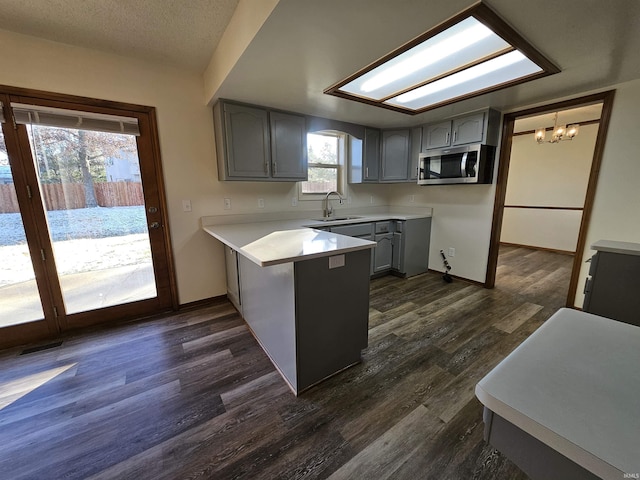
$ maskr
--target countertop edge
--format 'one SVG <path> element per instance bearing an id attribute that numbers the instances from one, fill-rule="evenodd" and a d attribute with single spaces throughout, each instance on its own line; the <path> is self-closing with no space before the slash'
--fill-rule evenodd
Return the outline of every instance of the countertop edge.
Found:
<path id="1" fill-rule="evenodd" d="M 640 256 L 640 243 L 625 242 L 609 240 L 599 240 L 591 245 L 591 249 L 594 250 L 612 253 Z"/>
<path id="2" fill-rule="evenodd" d="M 259 266 L 264 267 L 308 260 L 325 257 L 329 257 L 361 250 L 370 249 L 374 248 L 376 243 L 372 241 L 360 239 L 351 239 L 362 244 L 360 245 L 355 245 L 337 249 L 292 256 L 288 255 L 272 260 L 263 260 L 253 255 L 241 246 L 234 243 L 227 238 L 213 230 L 213 226 L 203 227 L 203 230 L 224 244 L 235 250 Z M 327 232 L 323 232 L 324 234 L 339 237 L 346 237 L 343 235 Z M 310 227 L 302 227 L 309 230 L 314 230 Z"/>

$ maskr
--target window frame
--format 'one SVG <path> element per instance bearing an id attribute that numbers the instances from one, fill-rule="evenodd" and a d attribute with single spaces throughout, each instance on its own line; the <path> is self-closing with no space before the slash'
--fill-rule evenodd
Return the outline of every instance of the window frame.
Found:
<path id="1" fill-rule="evenodd" d="M 347 133 L 331 130 L 321 130 L 319 131 L 308 132 L 308 134 L 331 136 L 337 138 L 338 148 L 337 157 L 337 163 L 335 164 L 308 162 L 308 169 L 315 168 L 335 169 L 337 173 L 337 186 L 336 191 L 344 197 L 346 189 L 344 179 L 344 171 L 347 160 Z M 319 200 L 323 200 L 329 192 L 307 193 L 303 192 L 303 185 L 305 182 L 297 182 L 298 200 L 302 201 Z"/>

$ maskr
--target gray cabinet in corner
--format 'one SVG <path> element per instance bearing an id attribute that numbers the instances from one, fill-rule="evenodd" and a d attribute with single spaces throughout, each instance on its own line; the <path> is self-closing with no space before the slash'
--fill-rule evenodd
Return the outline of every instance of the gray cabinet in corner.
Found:
<path id="1" fill-rule="evenodd" d="M 270 110 L 254 106 L 233 103 L 221 100 L 214 107 L 214 121 L 218 162 L 218 176 L 220 180 L 251 181 L 302 181 L 307 179 L 306 120 L 304 116 Z"/>
<path id="2" fill-rule="evenodd" d="M 407 180 L 410 148 L 410 139 L 411 131 L 408 129 L 399 129 L 395 130 L 384 130 L 382 133 L 382 147 L 381 164 L 382 170 L 381 181 L 386 182 L 395 182 Z"/>

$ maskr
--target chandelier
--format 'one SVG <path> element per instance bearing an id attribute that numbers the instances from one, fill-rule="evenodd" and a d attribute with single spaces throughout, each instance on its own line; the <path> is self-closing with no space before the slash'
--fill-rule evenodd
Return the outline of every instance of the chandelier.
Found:
<path id="1" fill-rule="evenodd" d="M 578 134 L 579 128 L 579 124 L 571 124 L 567 126 L 563 125 L 558 125 L 558 112 L 556 112 L 554 118 L 554 126 L 552 132 L 551 140 L 546 140 L 546 128 L 542 127 L 535 130 L 535 138 L 538 144 L 549 143 L 557 143 L 566 140 L 571 140 Z"/>

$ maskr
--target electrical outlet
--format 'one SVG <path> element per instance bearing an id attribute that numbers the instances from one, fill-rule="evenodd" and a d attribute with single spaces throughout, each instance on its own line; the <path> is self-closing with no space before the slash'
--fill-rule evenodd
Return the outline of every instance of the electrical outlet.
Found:
<path id="1" fill-rule="evenodd" d="M 265 203 L 263 198 L 258 198 L 258 208 L 263 208 L 265 207 Z"/>
<path id="2" fill-rule="evenodd" d="M 291 198 L 291 206 L 293 207 L 297 207 L 298 205 L 298 200 L 295 196 Z"/>
<path id="3" fill-rule="evenodd" d="M 182 201 L 182 205 L 184 213 L 185 212 L 191 212 L 192 210 L 192 208 L 191 201 L 187 199 L 183 200 Z"/>
<path id="4" fill-rule="evenodd" d="M 414 203 L 415 201 L 415 195 L 410 195 L 409 200 L 410 203 Z"/>
<path id="5" fill-rule="evenodd" d="M 370 199 L 370 203 L 373 204 L 374 202 L 374 198 L 371 194 Z"/>
<path id="6" fill-rule="evenodd" d="M 455 248 L 451 247 L 449 247 L 448 250 L 448 256 L 451 257 L 455 257 Z"/>
<path id="7" fill-rule="evenodd" d="M 224 198 L 224 209 L 227 210 L 231 210 L 231 199 L 229 198 Z"/>
<path id="8" fill-rule="evenodd" d="M 347 198 L 347 204 L 351 204 L 352 202 L 352 198 L 353 197 L 349 196 Z"/>

